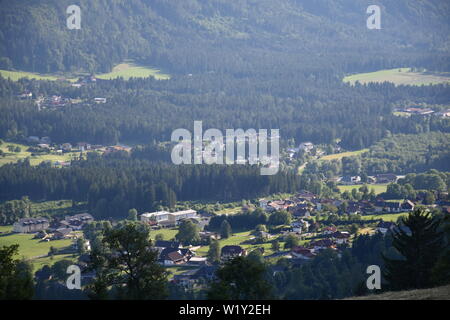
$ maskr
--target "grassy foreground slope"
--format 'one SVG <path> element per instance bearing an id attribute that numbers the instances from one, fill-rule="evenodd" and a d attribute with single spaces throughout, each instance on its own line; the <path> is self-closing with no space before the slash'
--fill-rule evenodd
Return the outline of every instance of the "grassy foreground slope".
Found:
<path id="1" fill-rule="evenodd" d="M 443 83 L 450 83 L 450 73 L 415 72 L 411 72 L 410 68 L 394 68 L 396 69 L 383 70 L 367 73 L 362 73 L 348 76 L 343 79 L 344 82 L 354 85 L 357 80 L 364 85 L 371 82 L 375 83 L 390 82 L 396 85 L 414 85 L 418 86 L 423 85 L 431 85 Z"/>
<path id="2" fill-rule="evenodd" d="M 343 300 L 450 300 L 450 285 L 446 285 L 448 286 L 443 286 L 434 288 L 426 289 L 415 290 L 392 292 L 387 292 L 382 294 L 357 297 L 347 298 Z"/>

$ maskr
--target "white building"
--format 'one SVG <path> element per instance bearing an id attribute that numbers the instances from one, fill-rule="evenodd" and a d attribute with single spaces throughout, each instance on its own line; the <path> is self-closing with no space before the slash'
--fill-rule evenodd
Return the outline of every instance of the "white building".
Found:
<path id="1" fill-rule="evenodd" d="M 180 211 L 172 213 L 169 213 L 169 218 L 168 216 L 169 221 L 170 221 L 176 224 L 180 222 L 179 221 L 184 219 L 195 218 L 197 217 L 197 212 L 194 210 L 190 209 L 188 210 Z"/>
<path id="2" fill-rule="evenodd" d="M 197 217 L 197 212 L 194 210 L 190 209 L 188 210 L 180 211 L 171 213 L 166 211 L 162 211 L 149 213 L 145 213 L 141 215 L 141 221 L 145 222 L 149 222 L 151 220 L 155 221 L 158 223 L 162 223 L 167 222 L 174 225 L 178 224 L 179 222 L 180 221 L 184 219 L 195 218 Z"/>
<path id="3" fill-rule="evenodd" d="M 146 213 L 142 214 L 141 217 L 141 221 L 146 222 L 150 222 L 148 221 L 153 220 L 157 222 L 165 221 L 169 220 L 169 212 L 165 211 L 157 211 L 159 212 Z"/>

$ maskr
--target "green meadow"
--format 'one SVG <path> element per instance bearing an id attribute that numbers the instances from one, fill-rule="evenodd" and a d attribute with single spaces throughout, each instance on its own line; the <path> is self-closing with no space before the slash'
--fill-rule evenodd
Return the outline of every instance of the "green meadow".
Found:
<path id="1" fill-rule="evenodd" d="M 61 154 L 50 154 L 52 153 L 44 154 L 40 154 L 32 156 L 32 153 L 26 150 L 30 147 L 22 144 L 20 144 L 7 142 L 3 141 L 0 145 L 0 150 L 3 151 L 3 155 L 0 155 L 0 166 L 9 163 L 14 163 L 24 159 L 29 158 L 31 165 L 38 165 L 44 161 L 50 161 L 54 162 L 56 161 L 65 162 L 69 161 L 74 157 L 79 157 L 80 153 L 78 152 L 72 152 Z M 17 152 L 12 152 L 8 150 L 8 146 L 19 147 L 21 151 Z"/>
<path id="2" fill-rule="evenodd" d="M 0 75 L 5 78 L 9 78 L 13 81 L 17 81 L 22 78 L 34 79 L 39 80 L 47 80 L 54 81 L 58 79 L 59 78 L 55 75 L 47 75 L 36 73 L 20 71 L 16 71 L 0 70 Z"/>
<path id="3" fill-rule="evenodd" d="M 162 72 L 159 69 L 147 66 L 143 66 L 129 62 L 125 62 L 115 66 L 110 73 L 97 74 L 96 77 L 100 79 L 109 80 L 121 77 L 126 80 L 133 78 L 144 78 L 153 77 L 159 80 L 165 80 L 170 79 L 170 75 Z M 46 80 L 55 81 L 59 79 L 64 79 L 74 83 L 78 80 L 79 76 L 86 75 L 85 73 L 81 74 L 72 74 L 65 76 L 54 74 L 42 74 L 29 72 L 19 71 L 0 70 L 0 75 L 5 78 L 9 78 L 14 81 L 17 81 L 22 78 L 41 80 Z"/>
<path id="4" fill-rule="evenodd" d="M 273 254 L 274 252 L 271 247 L 272 246 L 271 241 L 275 239 L 280 236 L 276 235 L 271 239 L 264 243 L 260 244 L 254 244 L 246 243 L 254 237 L 250 231 L 241 232 L 233 233 L 233 235 L 226 239 L 219 240 L 220 246 L 221 248 L 227 245 L 238 245 L 245 249 L 249 252 L 258 248 L 264 248 L 264 256 Z M 210 246 L 201 246 L 196 252 L 197 255 L 202 256 L 206 256 Z M 284 250 L 284 243 L 280 237 L 279 240 L 281 250 Z M 303 240 L 299 243 L 303 244 L 307 241 Z"/>
<path id="5" fill-rule="evenodd" d="M 150 233 L 150 237 L 154 240 L 156 236 L 156 235 L 161 234 L 163 235 L 163 239 L 168 241 L 174 239 L 176 234 L 178 233 L 178 229 L 176 228 L 161 228 L 163 229 L 156 230 L 152 230 Z"/>
<path id="6" fill-rule="evenodd" d="M 72 240 L 57 240 L 46 242 L 40 242 L 40 239 L 33 239 L 34 234 L 27 234 L 11 233 L 13 234 L 2 235 L 0 238 L 0 246 L 6 245 L 7 246 L 14 244 L 19 244 L 19 257 L 23 257 L 26 259 L 31 259 L 43 255 L 47 255 L 51 247 L 58 249 L 64 248 L 72 244 Z"/>
<path id="7" fill-rule="evenodd" d="M 48 253 L 51 247 L 58 249 L 66 248 L 72 244 L 72 240 L 69 239 L 65 240 L 57 240 L 46 242 L 42 242 L 38 239 L 33 239 L 34 234 L 28 234 L 8 233 L 12 230 L 12 226 L 1 226 L 0 229 L 0 247 L 7 246 L 15 244 L 19 244 L 19 253 L 15 258 L 22 258 L 30 261 L 33 265 L 35 271 L 42 267 L 44 265 L 50 265 L 58 261 L 65 259 L 73 259 L 71 254 L 57 254 L 52 257 L 48 256 Z"/>
<path id="8" fill-rule="evenodd" d="M 100 79 L 109 80 L 121 77 L 127 80 L 131 78 L 144 78 L 153 77 L 158 80 L 165 80 L 170 79 L 170 75 L 163 73 L 158 69 L 153 68 L 145 66 L 141 66 L 131 63 L 123 63 L 114 67 L 110 73 L 106 73 L 95 76 Z"/>
<path id="9" fill-rule="evenodd" d="M 399 217 L 406 217 L 408 214 L 408 212 L 404 212 L 400 213 L 388 213 L 386 214 L 382 213 L 378 214 L 364 215 L 362 216 L 362 220 L 370 220 L 381 219 L 385 221 L 396 222 Z"/>
<path id="10" fill-rule="evenodd" d="M 424 85 L 431 85 L 443 83 L 450 83 L 450 73 L 424 72 L 414 72 L 409 68 L 397 68 L 393 69 L 383 70 L 373 72 L 356 74 L 344 77 L 343 81 L 352 85 L 358 80 L 361 84 L 374 83 L 390 82 L 396 85 L 413 85 L 417 86 Z"/>
<path id="11" fill-rule="evenodd" d="M 341 159 L 344 157 L 358 156 L 364 153 L 369 151 L 369 149 L 367 148 L 365 149 L 357 150 L 355 151 L 345 152 L 327 155 L 320 157 L 319 161 L 320 160 L 324 160 L 327 161 Z"/>
<path id="12" fill-rule="evenodd" d="M 375 194 L 380 194 L 387 191 L 387 184 L 367 184 L 369 191 L 373 189 L 375 190 Z M 337 186 L 341 192 L 349 191 L 350 192 L 353 190 L 351 189 L 355 189 L 360 190 L 358 189 L 364 185 L 362 184 L 358 184 L 356 185 L 339 185 Z"/>

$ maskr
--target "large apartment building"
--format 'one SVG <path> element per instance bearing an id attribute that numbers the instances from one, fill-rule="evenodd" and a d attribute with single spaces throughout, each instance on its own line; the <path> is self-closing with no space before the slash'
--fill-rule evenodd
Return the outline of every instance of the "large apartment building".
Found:
<path id="1" fill-rule="evenodd" d="M 185 210 L 171 213 L 166 211 L 161 211 L 149 213 L 145 213 L 141 215 L 141 221 L 146 222 L 155 221 L 158 223 L 169 225 L 176 225 L 182 220 L 192 218 L 196 218 L 198 213 L 194 210 L 190 209 L 189 210 Z"/>
<path id="2" fill-rule="evenodd" d="M 17 233 L 32 233 L 41 231 L 47 229 L 49 226 L 49 222 L 47 219 L 38 217 L 40 218 L 24 218 L 13 224 L 13 231 Z"/>

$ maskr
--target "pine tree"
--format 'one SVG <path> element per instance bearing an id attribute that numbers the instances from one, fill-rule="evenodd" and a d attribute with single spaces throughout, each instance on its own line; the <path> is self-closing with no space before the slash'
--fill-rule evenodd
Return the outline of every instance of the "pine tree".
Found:
<path id="1" fill-rule="evenodd" d="M 260 300 L 273 298 L 272 293 L 273 288 L 266 278 L 266 267 L 258 261 L 244 257 L 237 257 L 227 262 L 221 269 L 216 272 L 218 280 L 212 284 L 208 292 L 208 299 L 233 300 Z"/>
<path id="2" fill-rule="evenodd" d="M 224 220 L 221 224 L 220 231 L 221 237 L 225 239 L 230 237 L 232 232 L 231 227 L 227 220 Z"/>
<path id="3" fill-rule="evenodd" d="M 4 246 L 0 248 L 0 300 L 6 299 L 11 300 L 21 300 L 32 299 L 34 292 L 34 287 L 32 271 L 32 267 L 29 262 L 16 260 L 13 257 L 18 254 L 19 245 L 12 245 L 10 246 Z"/>
<path id="4" fill-rule="evenodd" d="M 407 218 L 403 220 L 404 226 L 410 230 L 408 231 L 401 228 L 394 230 L 392 246 L 401 254 L 402 260 L 391 259 L 383 255 L 386 269 L 384 275 L 389 284 L 390 289 L 395 290 L 401 290 L 417 288 L 425 288 L 432 285 L 431 276 L 431 271 L 437 260 L 443 248 L 443 234 L 437 230 L 440 224 L 440 220 L 436 220 L 430 217 L 430 213 L 420 209 L 409 214 Z"/>
<path id="5" fill-rule="evenodd" d="M 219 241 L 215 240 L 212 240 L 209 246 L 208 255 L 207 254 L 208 260 L 209 262 L 214 263 L 219 262 L 220 260 L 220 245 Z"/>
<path id="6" fill-rule="evenodd" d="M 96 299 L 118 298 L 119 299 L 163 299 L 167 297 L 167 279 L 168 273 L 157 262 L 157 253 L 151 245 L 148 227 L 134 222 L 126 222 L 123 226 L 103 230 L 103 238 L 101 246 L 93 249 L 90 255 L 90 261 L 87 268 L 96 272 L 96 276 L 95 281 L 88 286 L 88 294 L 91 298 Z"/>

